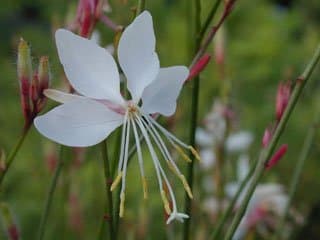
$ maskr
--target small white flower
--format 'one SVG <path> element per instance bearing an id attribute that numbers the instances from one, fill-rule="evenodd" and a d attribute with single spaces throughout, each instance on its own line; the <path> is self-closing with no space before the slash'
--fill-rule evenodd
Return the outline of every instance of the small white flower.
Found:
<path id="1" fill-rule="evenodd" d="M 253 136 L 252 133 L 245 131 L 241 131 L 237 133 L 235 133 L 233 134 L 228 137 L 226 141 L 226 148 L 228 152 L 243 152 L 247 151 L 249 147 L 253 140 Z"/>
<path id="2" fill-rule="evenodd" d="M 158 148 L 169 167 L 181 180 L 191 198 L 192 194 L 185 178 L 176 165 L 164 141 L 163 136 L 185 159 L 190 160 L 183 149 L 190 151 L 198 158 L 197 152 L 190 146 L 186 145 L 165 129 L 152 118 L 150 114 L 158 113 L 167 116 L 173 115 L 176 108 L 176 101 L 183 84 L 189 73 L 188 67 L 182 66 L 176 66 L 164 68 L 160 68 L 158 56 L 155 50 L 155 37 L 153 27 L 152 18 L 149 12 L 145 11 L 136 18 L 124 31 L 119 42 L 118 53 L 119 64 L 127 79 L 127 87 L 131 95 L 132 100 L 125 100 L 120 92 L 120 79 L 116 63 L 109 53 L 92 41 L 80 37 L 66 30 L 61 29 L 57 31 L 55 36 L 60 60 L 64 68 L 66 76 L 79 95 L 69 94 L 54 90 L 46 90 L 45 95 L 63 104 L 45 114 L 36 118 L 34 122 L 37 129 L 45 136 L 63 145 L 82 147 L 94 145 L 102 141 L 113 131 L 122 124 L 122 133 L 121 150 L 118 168 L 118 174 L 111 187 L 112 191 L 122 179 L 121 190 L 120 216 L 123 216 L 125 196 L 126 179 L 130 134 L 133 134 L 137 148 L 138 159 L 145 199 L 147 195 L 147 185 L 143 163 L 143 158 L 139 138 L 139 132 L 143 135 L 152 158 L 166 212 L 170 215 L 168 223 L 174 219 L 181 220 L 189 216 L 178 212 L 174 193 L 157 155 L 154 146 Z M 172 203 L 172 209 L 164 189 L 163 182 L 168 188 L 168 194 Z"/>

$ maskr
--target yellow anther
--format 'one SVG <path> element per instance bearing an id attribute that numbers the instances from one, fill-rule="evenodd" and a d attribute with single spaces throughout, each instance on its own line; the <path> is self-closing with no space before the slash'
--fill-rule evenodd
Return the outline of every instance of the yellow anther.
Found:
<path id="1" fill-rule="evenodd" d="M 148 194 L 147 181 L 145 177 L 142 178 L 143 193 L 144 199 L 147 199 L 148 198 Z"/>
<path id="2" fill-rule="evenodd" d="M 111 186 L 110 191 L 113 191 L 117 186 L 120 182 L 122 178 L 122 171 L 120 172 L 119 173 L 113 182 Z"/>
<path id="3" fill-rule="evenodd" d="M 162 190 L 161 192 L 161 196 L 163 201 L 165 210 L 168 215 L 172 214 L 171 213 L 170 205 L 168 199 L 167 199 L 165 191 Z"/>
<path id="4" fill-rule="evenodd" d="M 183 158 L 185 160 L 188 162 L 191 162 L 191 160 L 187 155 L 180 147 L 175 144 L 173 144 L 173 145 L 178 152 Z"/>
<path id="5" fill-rule="evenodd" d="M 124 214 L 124 210 L 125 196 L 124 192 L 123 191 L 120 195 L 120 205 L 119 216 L 122 218 Z"/>
<path id="6" fill-rule="evenodd" d="M 179 176 L 179 175 L 176 169 L 173 164 L 169 161 L 167 161 L 168 166 L 171 171 L 178 176 Z"/>
<path id="7" fill-rule="evenodd" d="M 186 179 L 185 180 L 185 176 L 181 174 L 179 177 L 181 180 L 188 195 L 190 199 L 193 199 L 193 195 L 190 187 Z"/>
<path id="8" fill-rule="evenodd" d="M 194 150 L 196 149 L 191 146 L 189 146 L 189 148 L 192 153 L 198 161 L 202 161 L 201 160 L 199 153 L 198 154 L 197 150 Z"/>

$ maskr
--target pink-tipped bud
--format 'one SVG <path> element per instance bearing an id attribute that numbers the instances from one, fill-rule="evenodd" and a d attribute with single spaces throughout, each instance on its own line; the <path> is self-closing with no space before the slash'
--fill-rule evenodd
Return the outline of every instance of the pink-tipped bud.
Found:
<path id="1" fill-rule="evenodd" d="M 8 236 L 10 240 L 19 240 L 19 233 L 18 229 L 16 225 L 12 225 L 8 227 Z"/>
<path id="2" fill-rule="evenodd" d="M 265 165 L 265 167 L 268 171 L 270 169 L 279 162 L 279 161 L 285 154 L 287 152 L 288 146 L 287 144 L 282 144 L 284 145 L 281 145 L 279 149 L 277 151 L 272 157 Z"/>
<path id="3" fill-rule="evenodd" d="M 5 171 L 6 169 L 6 155 L 4 150 L 2 149 L 1 148 L 0 157 L 0 172 Z"/>
<path id="4" fill-rule="evenodd" d="M 276 117 L 277 121 L 281 121 L 280 120 L 288 104 L 290 98 L 291 92 L 291 84 L 289 81 L 284 83 L 282 82 L 279 84 L 276 97 Z"/>
<path id="5" fill-rule="evenodd" d="M 31 112 L 30 105 L 30 96 L 29 94 L 30 82 L 32 78 L 32 70 L 31 51 L 29 46 L 28 43 L 21 38 L 19 44 L 18 49 L 17 68 L 18 80 L 19 78 L 20 92 L 21 104 L 24 117 L 26 122 L 28 123 Z"/>
<path id="6" fill-rule="evenodd" d="M 37 102 L 37 101 L 39 97 L 39 80 L 38 75 L 36 72 L 33 76 L 31 84 L 30 91 L 31 99 L 33 103 Z"/>
<path id="7" fill-rule="evenodd" d="M 103 5 L 103 1 L 101 0 L 79 0 L 77 14 L 77 20 L 79 27 L 79 34 L 84 37 L 89 37 L 90 33 L 91 33 L 97 20 L 100 16 L 102 11 Z"/>
<path id="8" fill-rule="evenodd" d="M 8 239 L 13 240 L 18 240 L 19 238 L 19 232 L 17 227 L 13 220 L 13 217 L 8 205 L 4 203 L 1 203 L 0 206 L 1 216 L 3 225 L 6 230 L 8 237 Z"/>
<path id="9" fill-rule="evenodd" d="M 225 60 L 225 34 L 224 29 L 222 26 L 217 33 L 214 42 L 214 56 L 215 62 L 219 65 L 223 65 Z"/>
<path id="10" fill-rule="evenodd" d="M 267 147 L 272 137 L 272 130 L 269 126 L 267 129 L 266 127 L 262 140 L 262 145 L 264 148 Z"/>
<path id="11" fill-rule="evenodd" d="M 49 87 L 50 83 L 51 75 L 49 63 L 49 60 L 47 56 L 43 56 L 40 58 L 38 70 L 39 88 L 39 94 L 42 98 L 43 96 L 43 91 Z"/>
<path id="12" fill-rule="evenodd" d="M 83 213 L 80 202 L 78 194 L 74 193 L 70 193 L 69 196 L 69 202 L 68 200 L 69 206 L 69 224 L 71 228 L 74 232 L 80 233 L 82 232 L 84 228 Z"/>
<path id="13" fill-rule="evenodd" d="M 199 59 L 191 69 L 188 77 L 186 81 L 190 80 L 197 76 L 197 75 L 203 71 L 209 62 L 211 58 L 212 57 L 208 54 L 205 54 Z"/>

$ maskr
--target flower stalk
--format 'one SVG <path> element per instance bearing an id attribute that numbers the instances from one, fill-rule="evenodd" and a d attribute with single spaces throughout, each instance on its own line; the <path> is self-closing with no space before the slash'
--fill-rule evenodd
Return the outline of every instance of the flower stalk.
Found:
<path id="1" fill-rule="evenodd" d="M 252 181 L 249 186 L 243 201 L 236 214 L 226 235 L 224 239 L 227 240 L 231 240 L 245 212 L 256 187 L 260 180 L 264 172 L 265 168 L 265 163 L 270 159 L 281 136 L 293 111 L 305 85 L 309 79 L 320 58 L 320 44 L 315 52 L 313 57 L 300 77 L 297 78 L 294 85 L 291 97 L 290 96 L 289 102 L 281 119 L 275 130 L 268 147 L 262 150 L 260 157 L 258 160 L 257 167 L 253 175 Z"/>
<path id="2" fill-rule="evenodd" d="M 192 91 L 191 107 L 190 130 L 189 145 L 195 147 L 195 136 L 197 124 L 198 115 L 198 111 L 199 93 L 200 84 L 199 80 L 200 76 L 198 75 L 192 82 L 193 86 Z M 191 200 L 186 192 L 185 197 L 185 213 L 189 215 L 190 218 L 186 220 L 183 226 L 183 237 L 182 239 L 186 240 L 190 239 L 190 234 L 191 214 Z M 194 0 L 195 8 L 195 32 L 197 36 L 201 29 L 201 4 L 200 0 Z M 187 171 L 187 181 L 192 191 L 193 187 L 194 163 L 195 157 L 190 153 L 189 157 L 191 161 L 188 166 Z M 195 52 L 200 46 L 200 39 L 196 37 L 195 42 Z"/>
<path id="3" fill-rule="evenodd" d="M 2 183 L 5 176 L 13 162 L 23 143 L 29 131 L 30 127 L 30 124 L 29 127 L 25 129 L 24 130 L 17 142 L 13 149 L 11 151 L 9 155 L 8 156 L 7 160 L 5 162 L 5 166 L 0 172 L 0 187 Z"/>
<path id="4" fill-rule="evenodd" d="M 64 164 L 63 155 L 64 151 L 64 147 L 62 145 L 60 148 L 59 161 L 54 173 L 50 186 L 47 196 L 44 209 L 42 215 L 39 227 L 38 234 L 38 239 L 41 240 L 44 238 L 47 222 L 49 215 L 53 199 L 54 193 L 55 192 L 58 180 L 59 177 Z"/>
<path id="5" fill-rule="evenodd" d="M 286 206 L 284 212 L 284 213 L 279 220 L 277 226 L 278 226 L 272 239 L 273 240 L 283 239 L 281 238 L 284 228 L 285 222 L 288 216 L 290 207 L 297 189 L 297 188 L 301 174 L 309 153 L 312 145 L 313 144 L 316 132 L 315 129 L 319 121 L 319 113 L 318 113 L 314 122 L 314 123 L 309 129 L 305 139 L 304 142 L 300 155 L 296 164 L 290 185 L 289 190 L 288 203 L 287 201 Z"/>
<path id="6" fill-rule="evenodd" d="M 103 221 L 100 233 L 100 239 L 104 239 L 103 237 L 105 233 L 104 229 L 105 223 L 105 221 L 107 221 L 109 226 L 109 230 L 108 230 L 110 238 L 108 239 L 114 239 L 114 220 L 113 211 L 114 213 L 113 206 L 113 202 L 112 193 L 110 189 L 112 179 L 110 165 L 109 161 L 107 144 L 107 140 L 104 140 L 101 144 L 101 150 L 104 166 L 104 172 L 106 188 L 106 198 L 107 202 L 105 206 L 106 206 L 106 211 L 105 213 L 107 217 L 107 219 L 103 219 Z"/>
<path id="7" fill-rule="evenodd" d="M 228 218 L 234 209 L 235 205 L 237 202 L 242 193 L 253 174 L 256 167 L 257 162 L 255 163 L 254 163 L 245 177 L 242 181 L 236 193 L 229 204 L 226 210 L 220 218 L 210 237 L 210 239 L 214 240 L 219 239 L 221 232 Z"/>

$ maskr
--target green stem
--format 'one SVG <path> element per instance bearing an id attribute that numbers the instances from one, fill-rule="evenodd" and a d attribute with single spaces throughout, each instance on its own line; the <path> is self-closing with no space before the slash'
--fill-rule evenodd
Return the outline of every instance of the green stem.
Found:
<path id="1" fill-rule="evenodd" d="M 137 14 L 135 15 L 139 15 L 143 10 L 144 12 L 145 6 L 145 2 L 147 1 L 143 0 L 139 0 L 138 3 L 137 10 Z"/>
<path id="2" fill-rule="evenodd" d="M 200 31 L 199 36 L 200 41 L 202 41 L 205 34 L 209 27 L 209 26 L 213 19 L 216 13 L 218 8 L 220 5 L 222 1 L 223 0 L 216 0 L 216 1 L 213 6 L 210 10 L 210 11 Z"/>
<path id="3" fill-rule="evenodd" d="M 62 145 L 60 148 L 60 153 L 58 165 L 57 165 L 51 182 L 44 209 L 41 219 L 40 226 L 39 225 L 38 239 L 41 240 L 43 239 L 45 233 L 46 225 L 48 218 L 52 202 L 54 193 L 56 188 L 58 179 L 60 175 L 62 168 L 64 164 L 63 157 L 64 148 Z"/>
<path id="4" fill-rule="evenodd" d="M 30 124 L 29 127 L 25 128 L 25 129 L 22 134 L 18 140 L 18 141 L 10 153 L 6 161 L 5 165 L 5 169 L 1 171 L 0 176 L 0 187 L 2 183 L 5 176 L 13 162 L 24 141 L 30 129 Z"/>
<path id="5" fill-rule="evenodd" d="M 110 184 L 112 180 L 111 171 L 108 155 L 107 141 L 105 139 L 101 144 L 101 151 L 104 164 L 104 171 L 106 188 L 107 197 L 106 195 L 107 200 L 106 209 L 105 213 L 106 212 L 108 216 L 109 229 L 110 239 L 111 240 L 115 239 L 114 236 L 114 232 L 113 211 L 113 204 L 112 193 L 110 190 Z M 103 239 L 103 238 L 105 231 L 104 232 L 105 224 L 106 219 L 103 219 L 103 222 L 101 226 L 100 237 L 99 239 Z"/>
<path id="6" fill-rule="evenodd" d="M 304 166 L 308 155 L 315 137 L 315 126 L 318 122 L 318 116 L 316 116 L 316 121 L 315 121 L 313 126 L 311 126 L 308 132 L 306 137 L 297 163 L 294 172 L 289 189 L 289 192 L 288 201 L 285 208 L 284 213 L 279 220 L 278 225 L 277 223 L 277 228 L 273 237 L 272 240 L 283 239 L 281 238 L 284 228 L 285 222 L 289 214 L 289 210 L 294 196 L 296 192 L 300 177 Z"/>
<path id="7" fill-rule="evenodd" d="M 191 146 L 195 146 L 195 135 L 197 124 L 198 113 L 199 91 L 199 76 L 193 80 L 192 98 L 191 107 L 191 113 L 190 138 L 189 142 Z M 183 227 L 183 239 L 186 240 L 190 239 L 190 234 L 191 212 L 191 200 L 186 192 L 185 197 L 185 213 L 190 217 L 185 220 Z M 195 0 L 195 32 L 198 36 L 201 26 L 201 4 L 200 0 Z M 193 188 L 193 182 L 194 162 L 195 158 L 193 154 L 190 153 L 189 156 L 192 161 L 188 166 L 187 173 L 187 181 L 192 191 Z M 195 51 L 200 47 L 200 39 L 196 37 L 195 44 Z"/>
<path id="8" fill-rule="evenodd" d="M 216 227 L 210 237 L 210 239 L 214 240 L 219 239 L 221 232 L 226 221 L 234 209 L 234 207 L 243 190 L 249 181 L 252 176 L 257 165 L 254 162 L 254 164 L 249 171 L 246 176 L 242 181 L 235 195 L 232 199 L 228 206 L 228 207 L 222 216 L 219 220 Z"/>
<path id="9" fill-rule="evenodd" d="M 277 144 L 279 139 L 283 132 L 294 108 L 297 102 L 306 83 L 309 79 L 314 69 L 320 58 L 320 45 L 319 45 L 313 57 L 303 73 L 296 81 L 294 88 L 287 107 L 279 123 L 276 128 L 268 147 L 262 151 L 261 157 L 259 158 L 257 168 L 253 176 L 253 178 L 250 184 L 243 201 L 231 224 L 231 225 L 224 239 L 227 240 L 231 240 L 246 210 L 252 195 L 259 181 L 263 174 L 265 169 L 264 164 L 269 160 L 272 155 Z"/>
<path id="10" fill-rule="evenodd" d="M 203 43 L 201 47 L 199 47 L 197 52 L 191 63 L 190 68 L 201 58 L 212 41 L 216 34 L 219 29 L 222 25 L 226 19 L 230 14 L 232 11 L 233 7 L 237 0 L 229 0 L 225 5 L 225 7 L 222 15 L 218 22 L 215 26 L 211 28 L 211 30 L 208 34 Z M 198 35 L 198 39 L 201 42 L 202 39 L 200 39 L 200 34 Z"/>

